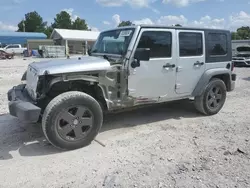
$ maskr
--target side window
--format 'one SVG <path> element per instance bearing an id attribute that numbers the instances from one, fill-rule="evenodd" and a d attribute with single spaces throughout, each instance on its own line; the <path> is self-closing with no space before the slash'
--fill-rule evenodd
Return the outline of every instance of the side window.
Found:
<path id="1" fill-rule="evenodd" d="M 146 31 L 142 33 L 138 46 L 136 47 L 139 48 L 150 48 L 150 57 L 153 58 L 167 58 L 172 56 L 172 36 L 171 32 L 163 31 Z"/>
<path id="2" fill-rule="evenodd" d="M 179 56 L 181 57 L 192 56 L 199 56 L 203 54 L 203 43 L 202 34 L 200 33 L 184 32 L 180 32 L 179 35 L 179 48 L 180 52 Z"/>
<path id="3" fill-rule="evenodd" d="M 225 34 L 217 33 L 209 33 L 208 36 L 208 42 L 209 54 L 213 56 L 215 56 L 226 55 L 227 53 L 227 36 Z"/>
<path id="4" fill-rule="evenodd" d="M 13 45 L 13 48 L 19 48 L 19 45 Z"/>
<path id="5" fill-rule="evenodd" d="M 14 48 L 12 47 L 14 46 L 10 45 L 5 49 Z"/>

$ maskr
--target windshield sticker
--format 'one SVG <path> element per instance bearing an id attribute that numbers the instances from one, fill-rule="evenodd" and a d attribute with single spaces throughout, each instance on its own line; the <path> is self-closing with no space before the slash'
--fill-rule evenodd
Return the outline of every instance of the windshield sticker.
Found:
<path id="1" fill-rule="evenodd" d="M 123 30 L 122 32 L 121 30 L 119 37 L 126 37 L 131 35 L 132 30 Z"/>

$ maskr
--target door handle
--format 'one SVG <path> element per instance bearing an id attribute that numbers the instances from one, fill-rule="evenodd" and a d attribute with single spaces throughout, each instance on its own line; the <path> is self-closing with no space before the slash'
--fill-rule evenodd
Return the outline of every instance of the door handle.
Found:
<path id="1" fill-rule="evenodd" d="M 200 65 L 200 66 L 204 65 L 204 62 L 196 61 L 198 62 L 194 63 L 194 66 Z"/>
<path id="2" fill-rule="evenodd" d="M 171 64 L 167 63 L 166 65 L 163 65 L 163 68 L 175 68 L 175 64 Z"/>

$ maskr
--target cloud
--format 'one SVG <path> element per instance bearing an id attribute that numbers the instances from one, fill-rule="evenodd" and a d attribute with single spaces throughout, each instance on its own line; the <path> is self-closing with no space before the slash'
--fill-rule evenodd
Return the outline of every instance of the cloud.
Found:
<path id="1" fill-rule="evenodd" d="M 227 29 L 233 31 L 242 26 L 247 26 L 247 23 L 250 23 L 250 14 L 247 13 L 243 11 L 239 11 L 241 12 L 232 15 L 227 18 L 218 18 L 207 15 L 195 20 L 189 20 L 183 15 L 169 15 L 161 16 L 158 18 L 154 20 L 148 17 L 132 21 L 133 24 L 137 25 L 144 24 L 151 25 L 155 24 L 160 25 L 171 26 L 177 24 L 179 24 L 183 26 L 192 27 L 206 28 L 221 29 Z M 115 26 L 116 26 L 120 23 L 122 19 L 121 19 L 120 15 L 116 14 L 112 16 L 112 20 Z M 112 22 L 105 21 L 105 23 L 103 22 L 104 24 L 109 25 L 114 25 L 110 23 Z"/>
<path id="2" fill-rule="evenodd" d="M 67 8 L 69 9 L 64 9 L 61 11 L 66 11 L 70 16 L 72 21 L 75 21 L 79 16 L 78 17 L 75 13 L 74 15 L 74 9 L 72 8 Z"/>
<path id="3" fill-rule="evenodd" d="M 66 11 L 70 16 L 72 21 L 74 21 L 78 18 L 81 18 L 79 16 L 75 14 L 75 12 L 73 8 L 67 8 L 69 9 L 64 9 L 61 11 Z M 87 27 L 93 31 L 99 31 L 99 29 L 97 27 L 91 26 L 86 22 L 86 24 L 89 26 Z"/>
<path id="4" fill-rule="evenodd" d="M 158 18 L 158 19 L 154 21 L 149 18 L 145 18 L 140 20 L 136 20 L 132 22 L 137 25 L 140 24 L 146 24 L 151 25 L 155 24 L 160 25 L 171 26 L 177 24 L 179 24 L 183 26 L 194 27 L 210 28 L 214 28 L 218 29 L 225 28 L 226 23 L 224 18 L 211 18 L 210 16 L 206 16 L 202 17 L 198 20 L 193 20 L 189 21 L 184 15 L 175 16 L 177 15 L 169 15 L 165 16 L 162 16 Z"/>
<path id="5" fill-rule="evenodd" d="M 0 30 L 3 31 L 16 31 L 18 29 L 17 26 L 12 25 L 4 23 L 0 21 Z"/>
<path id="6" fill-rule="evenodd" d="M 145 19 L 137 20 L 133 21 L 133 24 L 138 25 L 143 24 L 152 25 L 155 23 L 149 18 L 143 18 Z"/>
<path id="7" fill-rule="evenodd" d="M 243 26 L 249 25 L 247 24 L 250 23 L 250 14 L 247 13 L 243 11 L 240 11 L 239 13 L 231 15 L 229 18 L 229 29 L 234 30 L 235 30 L 240 27 Z"/>
<path id="8" fill-rule="evenodd" d="M 127 1 L 125 0 L 118 0 L 120 1 L 114 0 L 96 0 L 97 3 L 103 6 L 110 7 L 118 7 L 124 5 L 124 3 Z"/>
<path id="9" fill-rule="evenodd" d="M 110 25 L 112 24 L 108 21 L 103 21 L 103 24 L 106 25 Z"/>
<path id="10" fill-rule="evenodd" d="M 162 2 L 165 4 L 172 4 L 178 7 L 185 7 L 193 3 L 196 3 L 205 1 L 207 0 L 163 0 Z"/>
<path id="11" fill-rule="evenodd" d="M 149 3 L 150 4 L 156 1 L 157 0 L 96 0 L 97 3 L 103 6 L 110 7 L 117 7 L 122 6 L 126 4 L 127 4 L 133 7 L 149 7 Z"/>
<path id="12" fill-rule="evenodd" d="M 112 19 L 115 24 L 115 26 L 118 26 L 120 23 L 121 22 L 120 15 L 116 14 L 112 16 Z"/>
<path id="13" fill-rule="evenodd" d="M 208 16 L 205 16 L 201 18 L 199 19 L 201 20 L 196 20 L 190 23 L 189 25 L 195 27 L 201 27 L 217 29 L 224 29 L 226 24 L 226 22 L 224 18 L 211 18 L 211 17 L 207 15 Z"/>
<path id="14" fill-rule="evenodd" d="M 156 22 L 156 24 L 163 25 L 172 25 L 177 24 L 186 25 L 188 23 L 188 19 L 184 16 L 182 15 L 178 16 L 172 15 L 169 15 L 165 16 L 161 16 Z"/>
<path id="15" fill-rule="evenodd" d="M 150 7 L 150 3 L 151 4 L 155 2 L 160 0 L 96 0 L 97 3 L 103 6 L 110 7 L 117 7 L 122 6 L 126 4 L 127 4 L 133 7 Z M 192 3 L 202 2 L 207 0 L 162 0 L 162 3 L 167 4 L 172 4 L 179 7 L 183 7 L 187 6 Z"/>
<path id="16" fill-rule="evenodd" d="M 160 11 L 158 9 L 152 8 L 151 9 L 152 11 L 157 14 L 160 14 Z"/>

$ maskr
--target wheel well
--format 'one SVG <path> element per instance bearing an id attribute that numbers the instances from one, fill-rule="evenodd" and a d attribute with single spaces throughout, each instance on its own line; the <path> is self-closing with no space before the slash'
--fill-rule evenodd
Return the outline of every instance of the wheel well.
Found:
<path id="1" fill-rule="evenodd" d="M 56 97 L 57 96 L 65 92 L 72 91 L 80 91 L 86 93 L 96 99 L 100 104 L 104 111 L 108 110 L 107 109 L 107 105 L 101 88 L 96 84 L 90 84 L 90 82 L 86 81 L 78 80 L 76 81 L 58 82 L 52 85 L 46 95 L 49 100 L 49 101 Z"/>
<path id="2" fill-rule="evenodd" d="M 28 71 L 25 71 L 22 76 L 21 81 L 25 81 L 26 80 L 27 72 Z"/>
<path id="3" fill-rule="evenodd" d="M 214 79 L 212 78 L 217 78 L 222 80 L 225 84 L 227 89 L 227 92 L 230 88 L 230 75 L 228 74 L 219 74 L 221 75 L 216 75 L 211 78 L 210 80 Z"/>

